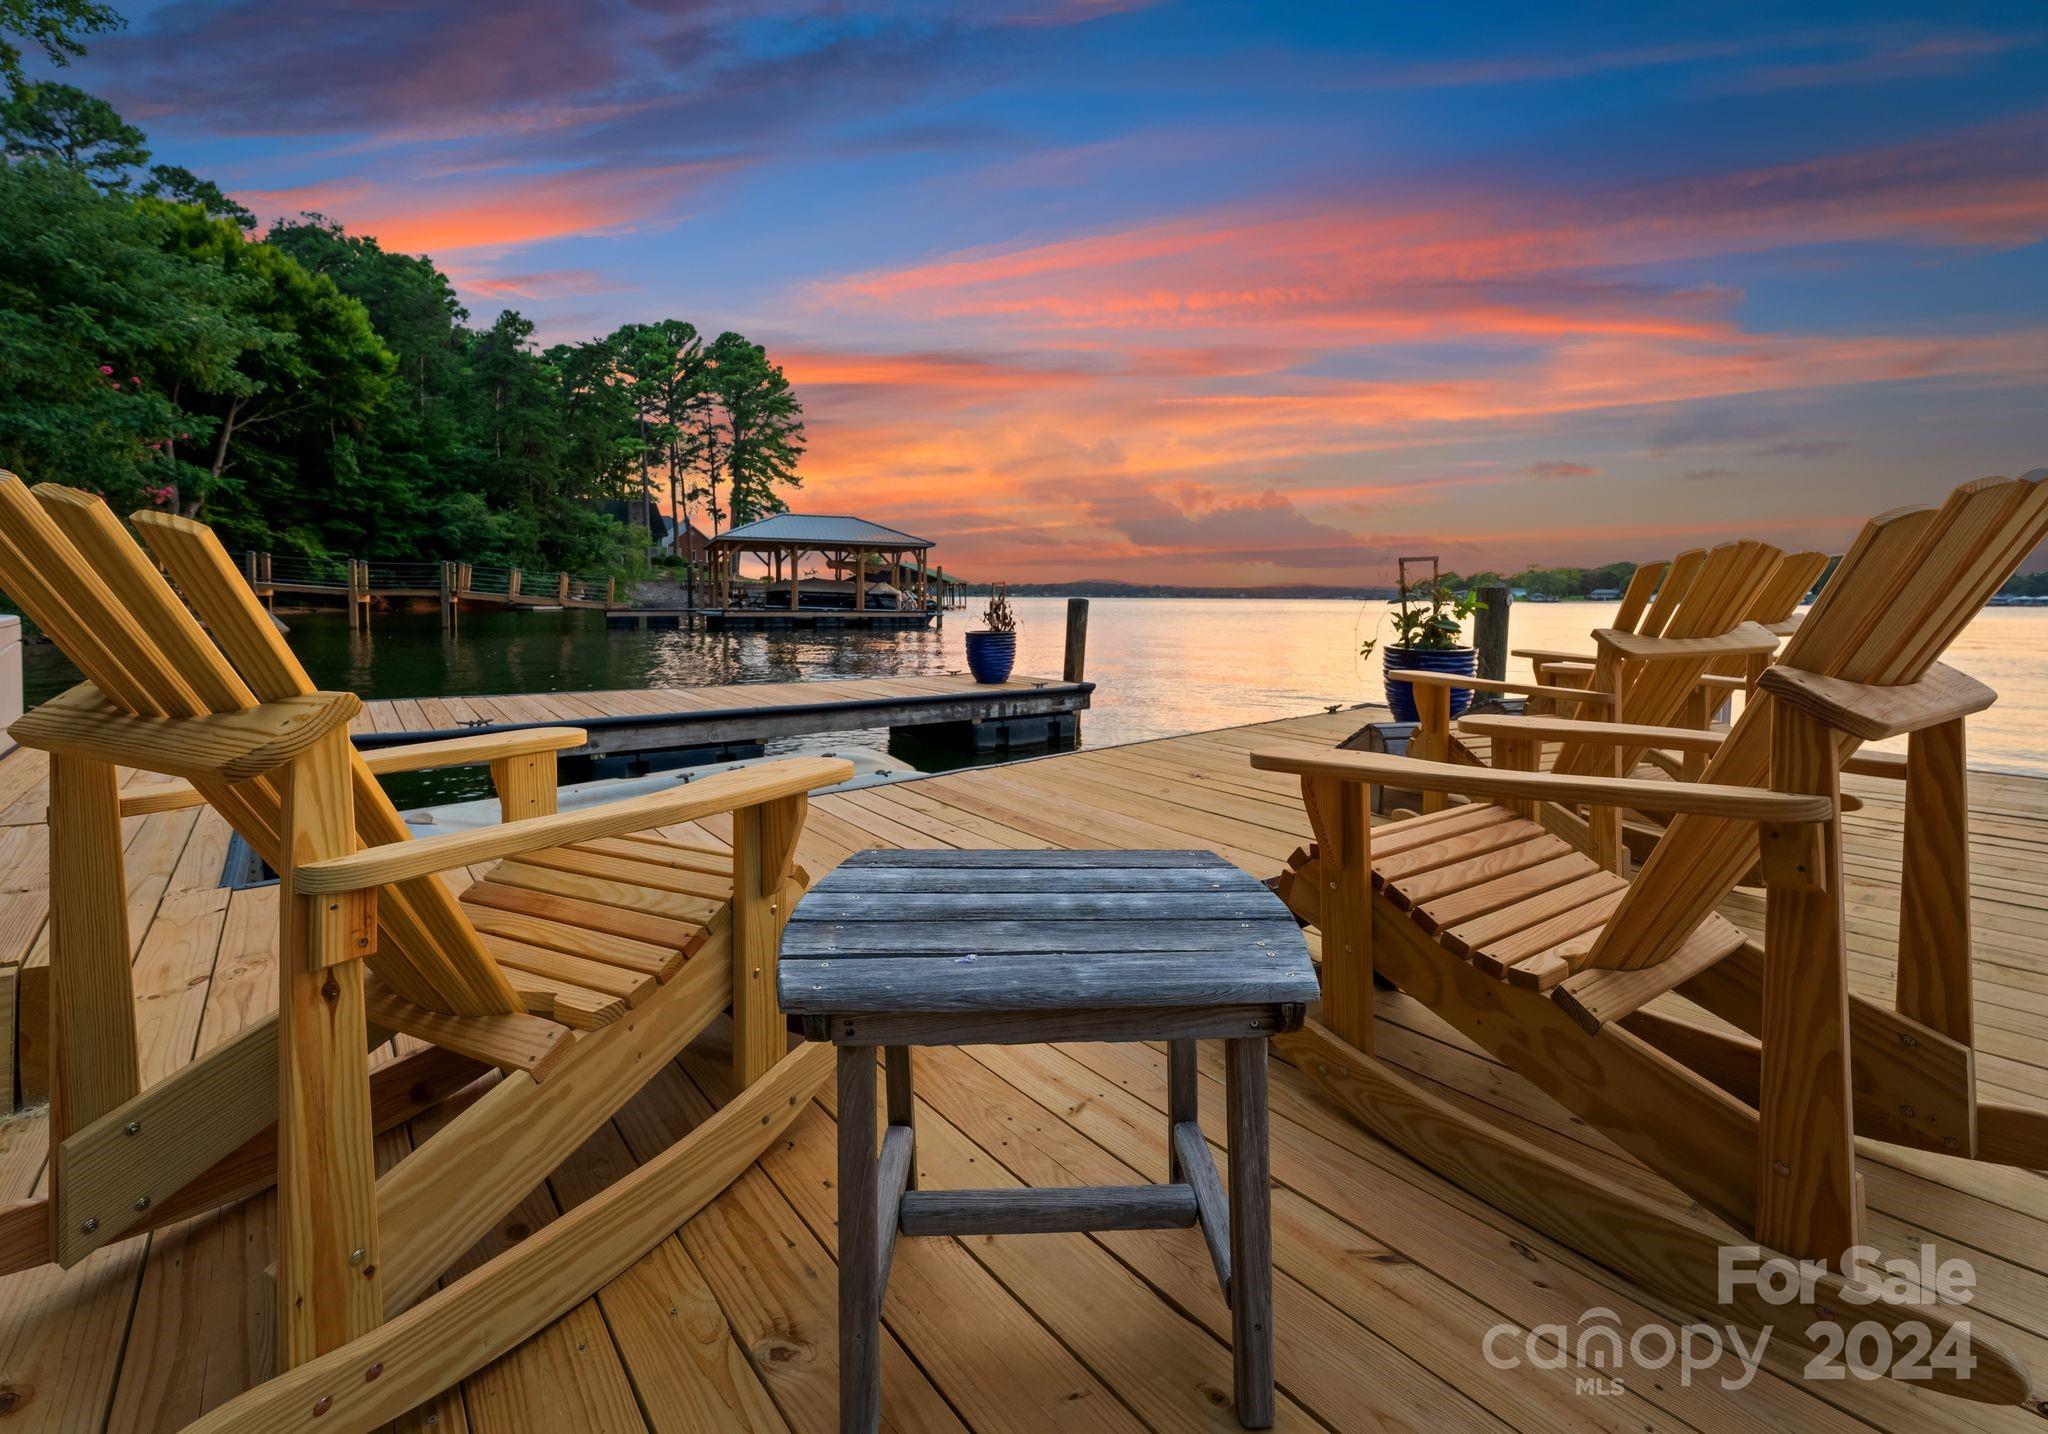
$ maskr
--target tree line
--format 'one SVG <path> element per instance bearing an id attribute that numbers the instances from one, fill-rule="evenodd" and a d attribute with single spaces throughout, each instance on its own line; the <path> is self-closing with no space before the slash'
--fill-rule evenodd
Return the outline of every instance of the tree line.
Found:
<path id="1" fill-rule="evenodd" d="M 1527 594 L 1561 598 L 1585 597 L 1601 589 L 1624 589 L 1635 571 L 1635 563 L 1616 562 L 1596 567 L 1529 567 L 1507 577 L 1491 570 L 1464 576 L 1445 573 L 1443 583 L 1455 591 L 1495 585 L 1524 590 Z"/>
<path id="2" fill-rule="evenodd" d="M 479 328 L 430 258 L 396 253 L 315 213 L 278 221 L 259 234 L 257 217 L 210 182 L 180 167 L 153 163 L 145 135 L 103 100 L 69 84 L 25 79 L 6 29 L 40 44 L 54 62 L 79 52 L 78 35 L 119 23 L 108 9 L 76 0 L 6 0 L 0 21 L 0 467 L 101 492 L 120 513 L 153 506 L 209 521 L 233 550 L 393 559 L 446 557 L 548 568 L 634 568 L 647 551 L 640 504 L 649 491 L 712 532 L 782 510 L 806 442 L 800 404 L 779 365 L 739 333 L 707 337 L 681 319 L 627 324 L 600 339 L 539 347 L 532 322 L 514 310 Z"/>

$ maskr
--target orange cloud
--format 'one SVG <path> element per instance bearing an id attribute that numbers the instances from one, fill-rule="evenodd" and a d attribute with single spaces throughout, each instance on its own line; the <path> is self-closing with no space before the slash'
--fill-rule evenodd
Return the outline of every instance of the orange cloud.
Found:
<path id="1" fill-rule="evenodd" d="M 374 234 L 386 249 L 433 254 L 470 249 L 501 249 L 570 236 L 617 232 L 675 216 L 681 200 L 723 165 L 712 163 L 687 163 L 626 170 L 588 169 L 528 175 L 458 176 L 429 185 L 387 186 L 360 177 L 289 189 L 241 191 L 235 197 L 263 217 L 314 211 L 339 220 L 352 230 Z"/>

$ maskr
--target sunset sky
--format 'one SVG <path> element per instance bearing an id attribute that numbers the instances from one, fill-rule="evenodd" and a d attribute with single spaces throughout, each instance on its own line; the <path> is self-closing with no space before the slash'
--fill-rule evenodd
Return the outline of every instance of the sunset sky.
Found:
<path id="1" fill-rule="evenodd" d="M 1114 0 L 761 4 L 186 0 L 141 7 L 67 77 L 109 96 L 168 159 L 215 178 L 266 218 L 312 208 L 442 265 L 480 321 L 512 305 L 554 342 L 666 315 L 747 333 L 783 362 L 805 404 L 811 440 L 797 511 L 855 513 L 939 539 L 947 568 L 976 577 L 1241 583 L 1386 581 L 1395 552 L 1440 552 L 1449 568 L 1640 559 L 1737 534 L 1837 549 L 1861 517 L 1974 477 L 2048 464 L 2048 9 L 2011 5 L 1215 5 Z"/>

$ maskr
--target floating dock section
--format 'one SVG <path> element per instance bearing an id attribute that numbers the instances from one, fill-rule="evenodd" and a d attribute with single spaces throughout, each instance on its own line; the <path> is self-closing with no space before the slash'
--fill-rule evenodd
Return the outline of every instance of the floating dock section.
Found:
<path id="1" fill-rule="evenodd" d="M 573 725 L 587 729 L 589 743 L 564 756 L 603 759 L 603 766 L 629 769 L 660 754 L 710 760 L 749 755 L 774 739 L 880 727 L 976 752 L 1056 746 L 1071 742 L 1094 689 L 1094 683 L 1017 676 L 1002 685 L 981 684 L 966 676 L 934 675 L 904 678 L 806 681 L 705 687 L 372 701 L 366 704 L 355 729 L 358 745 L 365 748 L 530 726 Z"/>

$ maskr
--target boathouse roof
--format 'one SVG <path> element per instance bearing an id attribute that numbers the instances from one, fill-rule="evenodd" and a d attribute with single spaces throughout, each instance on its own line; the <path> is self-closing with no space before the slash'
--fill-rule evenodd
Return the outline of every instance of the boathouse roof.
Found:
<path id="1" fill-rule="evenodd" d="M 783 513 L 727 530 L 712 541 L 717 545 L 747 546 L 756 545 L 797 544 L 822 547 L 861 547 L 891 549 L 929 549 L 935 542 L 857 517 Z"/>

